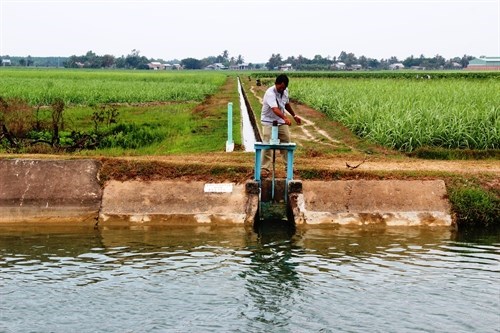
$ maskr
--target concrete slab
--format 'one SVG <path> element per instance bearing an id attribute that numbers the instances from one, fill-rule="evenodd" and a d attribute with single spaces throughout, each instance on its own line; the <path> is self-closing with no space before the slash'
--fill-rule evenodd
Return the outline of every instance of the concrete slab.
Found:
<path id="1" fill-rule="evenodd" d="M 111 181 L 105 186 L 100 217 L 103 225 L 110 224 L 137 223 L 181 225 L 199 223 L 210 223 L 216 225 L 233 224 L 242 224 L 246 222 L 249 203 L 246 192 L 245 185 L 234 185 L 232 192 L 204 193 L 205 183 L 201 182 L 169 181 L 129 181 L 123 182 Z"/>
<path id="2" fill-rule="evenodd" d="M 0 222 L 73 222 L 96 221 L 101 203 L 102 191 L 98 182 L 99 162 L 91 160 L 38 160 L 10 159 L 8 160 L 0 160 Z"/>
<path id="3" fill-rule="evenodd" d="M 294 193 L 294 213 L 299 224 L 331 224 L 364 226 L 366 225 L 407 226 L 451 226 L 452 222 L 445 184 L 442 180 L 350 180 L 346 181 L 303 181 L 303 197 Z"/>

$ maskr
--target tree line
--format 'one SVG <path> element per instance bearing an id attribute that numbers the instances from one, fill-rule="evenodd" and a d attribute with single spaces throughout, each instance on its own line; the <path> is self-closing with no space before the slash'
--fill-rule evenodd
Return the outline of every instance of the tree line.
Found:
<path id="1" fill-rule="evenodd" d="M 391 57 L 387 59 L 380 59 L 368 58 L 364 56 L 356 57 L 355 54 L 342 51 L 338 57 L 324 57 L 317 55 L 312 59 L 308 59 L 300 55 L 297 57 L 292 56 L 285 59 L 279 54 L 273 54 L 265 66 L 269 69 L 275 69 L 285 64 L 290 64 L 295 70 L 307 70 L 311 71 L 318 70 L 331 70 L 332 68 L 351 69 L 363 69 L 367 70 L 371 69 L 376 70 L 390 69 L 390 65 L 398 63 L 402 63 L 407 68 L 415 67 L 429 69 L 450 69 L 463 68 L 467 67 L 469 61 L 475 57 L 466 55 L 447 59 L 439 55 L 429 58 L 422 55 L 416 59 L 413 55 L 403 60 L 401 60 L 396 57 Z M 342 67 L 336 67 L 333 65 L 342 63 Z"/>
<path id="2" fill-rule="evenodd" d="M 298 70 L 310 71 L 338 69 L 354 69 L 377 70 L 389 69 L 391 64 L 401 63 L 407 68 L 446 69 L 465 68 L 473 57 L 468 55 L 446 59 L 439 55 L 432 57 L 426 57 L 422 54 L 418 57 L 410 56 L 403 60 L 393 57 L 386 59 L 380 59 L 370 58 L 363 55 L 358 57 L 353 53 L 342 51 L 339 56 L 327 57 L 316 55 L 311 59 L 301 56 L 291 56 L 284 58 L 279 53 L 273 54 L 265 64 L 246 64 L 247 69 L 265 69 L 274 70 L 286 64 L 291 65 L 293 69 Z M 14 57 L 4 56 L 0 58 L 11 60 L 10 65 L 25 67 L 52 67 L 79 68 L 109 68 L 132 69 L 149 69 L 148 63 L 159 62 L 163 64 L 179 64 L 185 69 L 202 69 L 214 64 L 220 64 L 225 68 L 229 68 L 234 65 L 239 65 L 244 63 L 243 55 L 230 56 L 228 51 L 224 50 L 220 55 L 207 57 L 202 59 L 191 58 L 168 60 L 151 58 L 141 55 L 139 50 L 133 49 L 128 55 L 117 57 L 107 54 L 101 56 L 89 50 L 85 55 L 65 57 Z M 336 66 L 341 63 L 342 67 Z"/>

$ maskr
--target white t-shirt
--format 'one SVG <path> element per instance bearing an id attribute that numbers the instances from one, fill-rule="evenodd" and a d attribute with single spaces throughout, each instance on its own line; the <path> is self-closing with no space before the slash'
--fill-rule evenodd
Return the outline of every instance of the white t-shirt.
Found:
<path id="1" fill-rule="evenodd" d="M 288 88 L 281 94 L 277 92 L 275 85 L 274 85 L 267 89 L 263 98 L 263 103 L 261 115 L 261 123 L 264 125 L 272 125 L 273 121 L 278 121 L 278 125 L 286 124 L 284 120 L 276 115 L 272 110 L 273 107 L 279 107 L 285 116 L 285 106 L 289 101 Z"/>

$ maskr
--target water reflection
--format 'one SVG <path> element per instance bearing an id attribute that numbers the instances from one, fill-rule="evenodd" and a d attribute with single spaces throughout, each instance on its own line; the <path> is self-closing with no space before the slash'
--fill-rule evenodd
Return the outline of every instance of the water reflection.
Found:
<path id="1" fill-rule="evenodd" d="M 439 331 L 444 327 L 453 332 L 495 332 L 498 326 L 500 262 L 500 233 L 469 234 L 457 233 L 444 229 L 396 228 L 392 229 L 306 228 L 294 229 L 282 224 L 260 225 L 255 231 L 237 227 L 103 227 L 97 230 L 90 227 L 36 226 L 0 226 L 0 332 L 20 331 L 83 332 L 181 332 L 192 331 L 215 332 L 227 331 L 236 332 L 319 332 L 396 331 L 400 332 Z"/>
<path id="2" fill-rule="evenodd" d="M 245 286 L 248 295 L 247 308 L 244 315 L 248 320 L 247 331 L 263 331 L 267 327 L 286 328 L 290 322 L 292 314 L 290 309 L 293 305 L 294 295 L 301 290 L 301 281 L 296 269 L 298 263 L 293 261 L 293 251 L 299 249 L 294 245 L 295 241 L 293 237 L 295 230 L 292 225 L 283 221 L 265 221 L 255 225 L 255 231 L 258 236 L 258 243 L 248 245 L 252 253 L 250 257 L 251 261 L 248 269 L 240 274 L 245 280 Z"/>

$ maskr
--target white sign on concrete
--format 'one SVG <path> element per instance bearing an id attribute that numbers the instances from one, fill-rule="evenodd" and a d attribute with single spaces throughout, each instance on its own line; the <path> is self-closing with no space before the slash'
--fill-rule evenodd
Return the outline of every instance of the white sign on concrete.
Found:
<path id="1" fill-rule="evenodd" d="M 233 189 L 233 183 L 208 183 L 204 185 L 204 192 L 207 193 L 232 193 Z"/>

